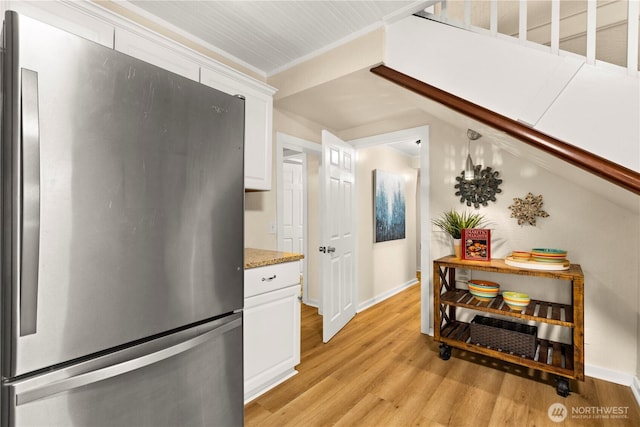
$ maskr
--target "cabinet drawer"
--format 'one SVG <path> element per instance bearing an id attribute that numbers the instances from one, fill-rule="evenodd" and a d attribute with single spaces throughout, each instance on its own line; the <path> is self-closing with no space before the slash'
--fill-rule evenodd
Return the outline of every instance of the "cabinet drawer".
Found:
<path id="1" fill-rule="evenodd" d="M 288 262 L 279 264 L 245 270 L 244 274 L 245 282 L 245 298 L 297 284 L 300 282 L 299 262 Z"/>

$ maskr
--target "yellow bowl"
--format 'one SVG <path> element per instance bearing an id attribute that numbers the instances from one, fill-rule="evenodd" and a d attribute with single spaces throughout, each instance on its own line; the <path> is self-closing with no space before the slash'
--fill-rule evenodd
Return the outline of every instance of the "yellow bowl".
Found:
<path id="1" fill-rule="evenodd" d="M 564 259 L 567 255 L 567 251 L 562 249 L 535 248 L 531 250 L 531 255 L 534 257 L 544 258 L 557 259 Z"/>
<path id="2" fill-rule="evenodd" d="M 515 311 L 520 312 L 529 305 L 530 301 L 530 297 L 528 294 L 516 292 L 508 291 L 504 291 L 502 295 L 504 301 L 510 309 Z"/>
<path id="3" fill-rule="evenodd" d="M 527 305 L 530 301 L 530 297 L 528 294 L 516 292 L 508 291 L 506 291 L 502 293 L 503 300 L 516 303 L 520 302 L 521 303 L 527 302 Z"/>
<path id="4" fill-rule="evenodd" d="M 516 259 L 520 259 L 525 260 L 531 258 L 531 254 L 530 252 L 520 251 L 512 251 L 512 252 L 511 256 Z"/>

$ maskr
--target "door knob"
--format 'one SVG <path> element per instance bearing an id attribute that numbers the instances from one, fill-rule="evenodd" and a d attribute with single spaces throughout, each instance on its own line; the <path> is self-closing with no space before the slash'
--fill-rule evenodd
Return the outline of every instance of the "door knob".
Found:
<path id="1" fill-rule="evenodd" d="M 327 253 L 331 253 L 335 252 L 336 248 L 335 250 L 335 247 L 328 246 L 327 249 Z"/>

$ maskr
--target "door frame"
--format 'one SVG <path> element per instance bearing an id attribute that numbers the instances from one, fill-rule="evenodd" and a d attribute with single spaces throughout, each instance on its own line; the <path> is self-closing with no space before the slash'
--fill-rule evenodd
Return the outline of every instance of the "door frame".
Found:
<path id="1" fill-rule="evenodd" d="M 276 132 L 276 201 L 277 245 L 278 250 L 283 250 L 283 225 L 282 221 L 284 209 L 283 188 L 283 169 L 282 165 L 284 160 L 283 150 L 289 149 L 306 154 L 322 155 L 322 148 L 320 144 L 312 142 L 280 132 Z M 309 230 L 307 204 L 308 193 L 307 170 L 307 162 L 304 162 L 303 181 L 305 197 L 303 203 L 303 210 L 304 224 L 303 233 L 305 244 L 305 248 L 303 262 L 303 284 L 302 301 L 304 304 L 316 307 L 320 307 L 321 301 L 317 301 L 309 300 L 308 284 L 309 254 L 312 249 L 309 246 Z"/>
<path id="2" fill-rule="evenodd" d="M 356 148 L 356 158 L 359 149 L 380 145 L 387 145 L 408 140 L 421 140 L 420 161 L 420 205 L 418 222 L 420 222 L 420 255 L 421 287 L 421 332 L 433 336 L 433 290 L 432 281 L 433 267 L 431 261 L 431 224 L 429 196 L 430 192 L 429 167 L 429 136 L 430 130 L 429 125 L 417 127 L 346 141 Z"/>
<path id="3" fill-rule="evenodd" d="M 346 141 L 356 147 L 356 162 L 358 154 L 358 149 L 378 145 L 384 145 L 409 139 L 421 139 L 420 174 L 420 234 L 421 248 L 420 252 L 421 286 L 421 332 L 433 336 L 433 290 L 432 281 L 433 269 L 431 261 L 431 221 L 429 195 L 430 189 L 429 162 L 429 141 L 430 129 L 429 125 L 425 125 L 358 139 Z M 276 136 L 276 180 L 279 188 L 282 178 L 283 149 L 288 148 L 303 152 L 312 153 L 322 156 L 322 145 L 282 133 L 277 131 Z M 308 293 L 303 291 L 303 302 L 308 305 L 321 308 L 321 301 L 305 301 L 304 299 Z M 277 212 L 282 213 L 282 193 L 277 190 Z M 308 285 L 308 280 L 304 279 L 303 288 Z M 309 266 L 305 263 L 305 273 Z M 356 192 L 358 187 L 356 182 Z"/>

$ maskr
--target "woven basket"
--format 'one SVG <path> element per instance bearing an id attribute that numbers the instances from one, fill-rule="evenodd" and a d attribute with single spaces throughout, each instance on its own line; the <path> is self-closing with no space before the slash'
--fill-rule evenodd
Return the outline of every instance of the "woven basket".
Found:
<path id="1" fill-rule="evenodd" d="M 471 342 L 514 354 L 533 359 L 535 355 L 537 336 L 537 327 L 529 325 L 476 315 L 470 324 L 470 334 Z"/>

